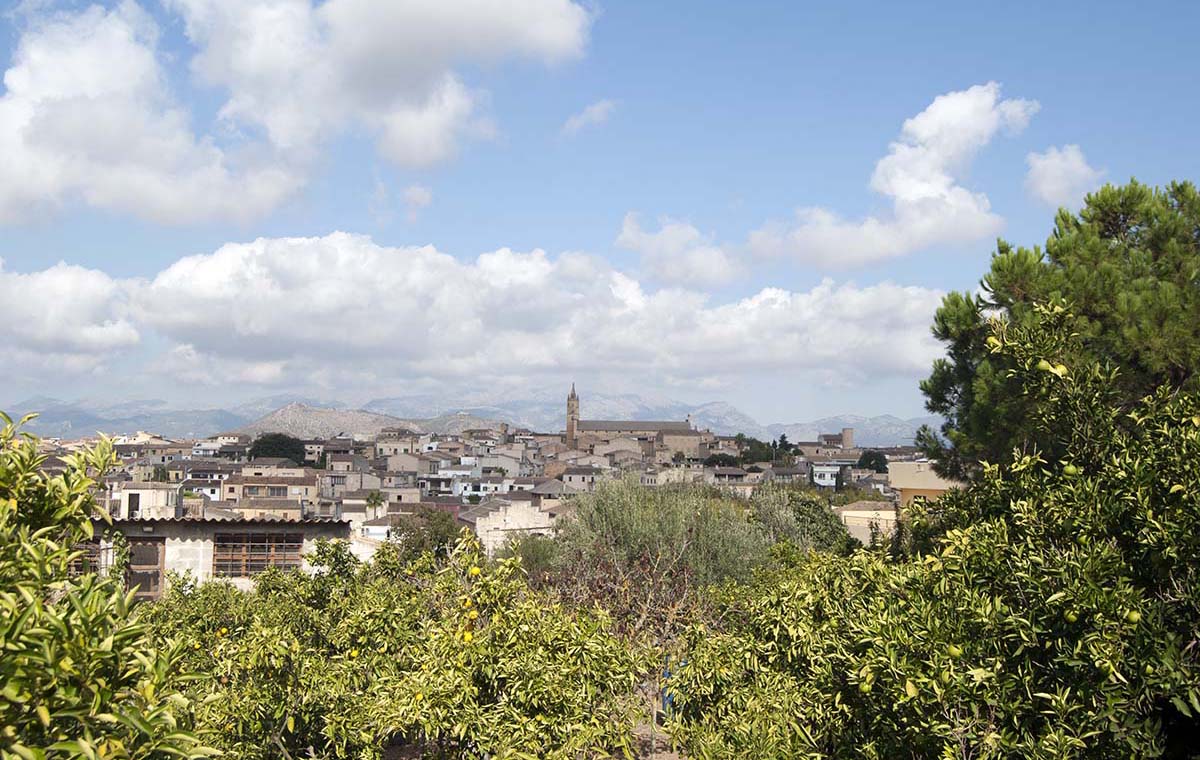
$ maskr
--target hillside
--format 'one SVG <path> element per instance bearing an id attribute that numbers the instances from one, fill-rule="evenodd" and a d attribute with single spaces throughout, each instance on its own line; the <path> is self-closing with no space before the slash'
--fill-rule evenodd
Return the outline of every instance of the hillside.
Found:
<path id="1" fill-rule="evenodd" d="M 559 389 L 532 389 L 518 396 L 504 396 L 496 393 L 426 394 L 375 399 L 354 410 L 337 401 L 282 394 L 250 400 L 221 409 L 178 409 L 161 400 L 130 400 L 114 403 L 88 399 L 69 402 L 47 397 L 29 398 L 4 410 L 16 416 L 35 411 L 41 414 L 28 428 L 42 436 L 77 437 L 102 432 L 112 435 L 147 430 L 175 439 L 200 438 L 235 429 L 253 433 L 275 431 L 306 437 L 341 433 L 372 435 L 382 427 L 401 426 L 423 432 L 456 433 L 469 428 L 495 428 L 501 421 L 542 432 L 562 431 L 565 423 L 565 401 Z M 852 415 L 831 416 L 805 422 L 763 424 L 726 402 L 691 404 L 652 395 L 587 393 L 582 401 L 582 415 L 587 419 L 683 420 L 690 415 L 697 427 L 728 435 L 741 433 L 766 440 L 784 434 L 792 441 L 813 440 L 820 432 L 838 432 L 844 427 L 855 427 L 857 443 L 866 446 L 909 444 L 920 424 L 941 424 L 937 417 L 902 418 L 890 415 L 868 417 Z"/>
<path id="2" fill-rule="evenodd" d="M 499 428 L 500 422 L 462 413 L 442 415 L 434 418 L 407 419 L 365 410 L 351 410 L 312 406 L 299 402 L 292 402 L 242 427 L 238 431 L 252 436 L 270 432 L 279 432 L 301 438 L 325 438 L 343 434 L 361 437 L 375 436 L 385 427 L 407 428 L 416 432 L 456 434 L 471 428 Z"/>

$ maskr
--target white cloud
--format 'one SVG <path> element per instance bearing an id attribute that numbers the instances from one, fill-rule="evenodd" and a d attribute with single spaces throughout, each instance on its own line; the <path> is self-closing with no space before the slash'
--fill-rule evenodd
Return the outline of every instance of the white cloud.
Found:
<path id="1" fill-rule="evenodd" d="M 191 65 L 201 81 L 229 92 L 220 116 L 232 125 L 262 128 L 271 143 L 283 150 L 306 153 L 323 139 L 350 127 L 372 130 L 382 155 L 405 166 L 424 166 L 452 157 L 463 137 L 490 133 L 489 121 L 478 114 L 480 94 L 468 88 L 453 70 L 463 63 L 489 63 L 516 56 L 553 62 L 582 55 L 591 19 L 585 9 L 569 0 L 523 0 L 501 4 L 472 0 L 423 0 L 390 4 L 363 0 L 170 0 L 167 4 L 185 18 L 187 35 L 201 49 Z"/>
<path id="2" fill-rule="evenodd" d="M 432 202 L 433 197 L 432 192 L 429 188 L 419 185 L 414 184 L 406 188 L 403 193 L 403 198 L 407 213 L 407 217 L 410 222 L 415 222 L 420 210 L 429 206 Z"/>
<path id="3" fill-rule="evenodd" d="M 863 287 L 829 281 L 803 293 L 769 288 L 743 299 L 714 304 L 705 294 L 679 289 L 651 290 L 601 260 L 578 253 L 551 257 L 539 250 L 523 253 L 501 248 L 464 263 L 431 247 L 386 248 L 363 236 L 335 233 L 324 237 L 263 239 L 224 246 L 213 253 L 182 258 L 150 280 L 131 284 L 136 320 L 172 342 L 174 367 L 191 362 L 220 380 L 297 386 L 317 379 L 340 388 L 386 388 L 397 380 L 485 384 L 584 372 L 593 377 L 679 379 L 711 384 L 763 370 L 805 374 L 815 379 L 922 374 L 940 350 L 927 329 L 942 294 L 933 290 L 886 283 Z"/>
<path id="4" fill-rule="evenodd" d="M 158 48 L 158 30 L 150 16 L 129 0 L 108 11 L 96 5 L 79 12 L 34 16 L 18 40 L 11 67 L 4 74 L 5 93 L 0 99 L 0 222 L 17 220 L 77 199 L 99 208 L 132 213 L 157 221 L 180 222 L 215 217 L 244 219 L 269 209 L 298 187 L 298 178 L 287 169 L 272 166 L 249 154 L 232 156 L 207 138 L 197 138 L 191 131 L 186 113 L 171 99 Z"/>
<path id="5" fill-rule="evenodd" d="M 855 266 L 905 255 L 932 245 L 969 241 L 997 234 L 1003 220 L 991 211 L 986 195 L 970 191 L 959 183 L 974 157 L 999 132 L 1020 133 L 1040 107 L 1036 101 L 1000 98 L 1000 85 L 993 82 L 938 96 L 923 112 L 905 121 L 899 138 L 891 144 L 889 153 L 876 164 L 870 188 L 892 200 L 892 215 L 884 217 L 869 216 L 860 220 L 846 220 L 827 208 L 799 208 L 794 224 L 770 224 L 751 234 L 750 249 L 762 255 L 789 255 L 809 263 L 827 266 Z"/>
<path id="6" fill-rule="evenodd" d="M 638 252 L 641 256 L 642 269 L 659 282 L 697 287 L 718 286 L 728 283 L 740 274 L 740 268 L 724 249 L 715 244 L 692 225 L 665 218 L 660 221 L 660 231 L 651 233 L 641 228 L 637 215 L 631 212 L 624 217 L 622 228 L 615 244 L 622 248 Z"/>
<path id="7" fill-rule="evenodd" d="M 572 136 L 585 127 L 605 123 L 617 105 L 615 101 L 604 99 L 586 106 L 582 111 L 571 116 L 566 120 L 561 129 L 562 134 Z"/>
<path id="8" fill-rule="evenodd" d="M 17 370 L 43 370 L 49 375 L 63 371 L 77 372 L 93 370 L 101 366 L 107 358 L 137 344 L 140 339 L 138 330 L 126 317 L 125 285 L 99 271 L 62 263 L 41 271 L 24 274 L 5 271 L 0 259 L 0 338 L 7 349 L 6 372 Z"/>
<path id="9" fill-rule="evenodd" d="M 196 49 L 189 66 L 200 84 L 225 94 L 214 134 L 194 131 L 189 107 L 173 96 L 168 64 L 191 51 L 160 50 L 158 24 L 133 0 L 124 0 L 111 10 L 96 5 L 73 12 L 28 4 L 19 15 L 23 23 L 0 99 L 0 223 L 21 221 L 75 201 L 160 222 L 181 223 L 218 218 L 244 221 L 266 213 L 302 187 L 324 141 L 348 132 L 372 134 L 382 157 L 406 166 L 426 166 L 454 157 L 463 139 L 491 136 L 496 129 L 483 111 L 486 93 L 464 85 L 455 68 L 519 57 L 555 62 L 582 54 L 592 17 L 572 0 L 523 0 L 501 4 L 470 0 L 421 0 L 399 4 L 362 0 L 166 0 L 167 9 L 183 17 L 187 36 Z"/>
<path id="10" fill-rule="evenodd" d="M 1036 198 L 1053 207 L 1078 207 L 1082 202 L 1086 193 L 1097 188 L 1106 172 L 1090 167 L 1079 145 L 1069 144 L 1060 148 L 1051 146 L 1043 153 L 1030 152 L 1026 158 L 1028 169 L 1025 184 L 1027 191 Z"/>

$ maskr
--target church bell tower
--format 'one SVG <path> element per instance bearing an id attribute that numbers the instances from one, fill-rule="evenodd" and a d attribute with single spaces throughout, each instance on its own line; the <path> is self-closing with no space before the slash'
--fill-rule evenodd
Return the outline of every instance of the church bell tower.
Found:
<path id="1" fill-rule="evenodd" d="M 566 445 L 570 448 L 575 448 L 577 441 L 577 425 L 579 418 L 579 401 L 574 384 L 573 382 L 567 400 L 566 435 Z"/>

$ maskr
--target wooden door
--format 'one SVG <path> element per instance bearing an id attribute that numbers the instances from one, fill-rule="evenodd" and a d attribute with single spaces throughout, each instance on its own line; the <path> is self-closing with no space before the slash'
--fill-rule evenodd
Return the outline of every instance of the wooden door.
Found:
<path id="1" fill-rule="evenodd" d="M 134 599 L 157 599 L 161 592 L 164 570 L 165 548 L 165 538 L 135 538 L 131 537 L 129 540 L 130 558 L 126 579 L 128 588 L 138 587 Z"/>

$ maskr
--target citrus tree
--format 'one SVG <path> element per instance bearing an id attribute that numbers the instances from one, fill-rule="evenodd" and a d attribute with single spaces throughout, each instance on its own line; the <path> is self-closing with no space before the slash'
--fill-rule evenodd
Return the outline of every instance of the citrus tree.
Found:
<path id="1" fill-rule="evenodd" d="M 152 643 L 145 625 L 130 618 L 132 594 L 127 594 L 119 577 L 82 571 L 84 552 L 77 546 L 95 539 L 93 521 L 107 522 L 108 516 L 93 500 L 98 478 L 114 459 L 109 443 L 66 458 L 66 469 L 59 475 L 46 474 L 34 439 L 22 436 L 10 418 L 0 414 L 0 653 L 0 758 L 158 758 L 203 756 L 210 753 L 190 731 L 194 703 L 177 689 L 182 680 L 179 647 L 168 637 Z"/>
<path id="2" fill-rule="evenodd" d="M 673 735 L 697 757 L 757 756 L 788 757 L 1190 757 L 1200 720 L 1200 673 L 1196 647 L 1200 629 L 1200 403 L 1195 395 L 1161 393 L 1132 403 L 1125 401 L 1113 370 L 1093 362 L 1070 365 L 1077 322 L 1062 306 L 1040 307 L 1034 324 L 993 323 L 987 346 L 1012 367 L 1010 379 L 1031 411 L 1028 423 L 1062 455 L 1052 460 L 1033 450 L 982 468 L 980 481 L 909 517 L 929 543 L 913 556 L 894 562 L 881 553 L 801 554 L 760 573 L 750 587 L 724 592 L 718 625 L 694 625 L 689 632 L 686 660 L 671 679 Z"/>
<path id="3" fill-rule="evenodd" d="M 570 611 L 527 588 L 517 559 L 489 564 L 473 536 L 464 532 L 443 561 L 430 553 L 408 562 L 398 546 L 385 544 L 367 564 L 356 561 L 343 543 L 325 543 L 310 560 L 318 572 L 270 572 L 258 577 L 255 592 L 244 592 L 224 583 L 193 584 L 179 578 L 161 601 L 145 608 L 145 619 L 162 637 L 174 633 L 186 646 L 187 665 L 204 675 L 192 688 L 201 724 L 213 731 L 219 747 L 237 758 L 309 757 L 378 758 L 388 746 L 406 746 L 433 755 L 461 757 L 576 757 L 628 753 L 642 706 L 633 689 L 647 666 L 646 654 L 618 638 L 604 612 Z"/>

